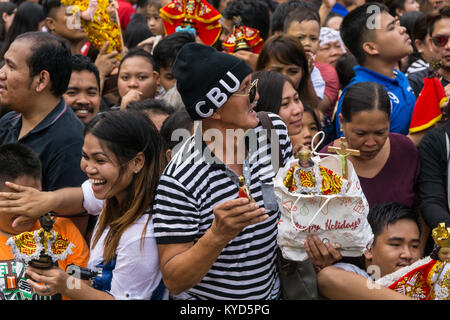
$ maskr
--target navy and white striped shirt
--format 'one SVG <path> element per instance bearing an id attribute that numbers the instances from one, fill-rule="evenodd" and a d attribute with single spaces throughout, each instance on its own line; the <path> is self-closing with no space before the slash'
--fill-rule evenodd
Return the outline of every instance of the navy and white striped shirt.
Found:
<path id="1" fill-rule="evenodd" d="M 249 130 L 248 156 L 245 160 L 243 172 L 252 196 L 260 207 L 264 207 L 269 218 L 257 224 L 248 226 L 225 247 L 207 274 L 197 285 L 175 297 L 181 299 L 276 299 L 279 295 L 279 280 L 276 268 L 276 239 L 277 233 L 278 207 L 273 189 L 273 179 L 276 173 L 273 168 L 277 166 L 279 152 L 276 148 L 276 135 L 272 135 L 275 163 L 271 162 L 271 146 L 267 139 L 266 132 L 260 123 L 255 129 Z M 211 225 L 214 218 L 213 208 L 219 204 L 238 197 L 238 175 L 216 158 L 201 138 L 201 131 L 197 130 L 176 154 L 166 168 L 161 178 L 157 191 L 153 216 L 155 235 L 158 244 L 169 244 L 195 242 L 204 235 Z M 279 139 L 284 165 L 292 156 L 292 150 L 286 126 L 278 115 L 269 114 Z"/>

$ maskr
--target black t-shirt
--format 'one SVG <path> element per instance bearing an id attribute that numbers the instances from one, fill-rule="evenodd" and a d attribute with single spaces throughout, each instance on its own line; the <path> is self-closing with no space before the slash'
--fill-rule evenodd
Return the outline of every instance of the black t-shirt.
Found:
<path id="1" fill-rule="evenodd" d="M 424 69 L 426 70 L 421 70 L 416 72 L 410 73 L 409 73 L 407 77 L 416 97 L 418 97 L 423 88 L 424 84 L 424 80 L 429 74 L 431 69 Z M 442 77 L 441 82 L 441 83 L 444 87 L 450 83 L 450 80 L 443 78 Z"/>
<path id="2" fill-rule="evenodd" d="M 83 143 L 83 125 L 62 98 L 56 107 L 34 128 L 19 140 L 18 139 L 22 124 L 22 115 L 14 111 L 6 114 L 0 120 L 0 144 L 20 142 L 28 146 L 38 154 L 42 163 L 42 189 L 45 191 L 50 191 L 66 187 L 71 187 L 80 186 L 88 177 L 80 170 L 81 150 Z"/>
<path id="3" fill-rule="evenodd" d="M 448 122 L 441 126 L 428 131 L 421 141 L 418 147 L 421 164 L 421 168 L 419 178 L 419 188 L 421 201 L 420 206 L 423 218 L 430 228 L 435 228 L 439 223 L 444 222 L 450 225 L 450 217 L 447 199 L 448 195 L 447 184 L 447 164 L 448 166 L 445 132 L 450 132 L 450 123 Z"/>

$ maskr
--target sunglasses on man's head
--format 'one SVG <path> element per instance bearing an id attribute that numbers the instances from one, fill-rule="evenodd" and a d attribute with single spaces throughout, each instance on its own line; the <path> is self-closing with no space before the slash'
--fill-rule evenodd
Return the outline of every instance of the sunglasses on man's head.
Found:
<path id="1" fill-rule="evenodd" d="M 447 44 L 449 37 L 450 36 L 443 35 L 439 35 L 431 38 L 432 42 L 438 47 L 443 47 Z"/>
<path id="2" fill-rule="evenodd" d="M 257 84 L 259 79 L 255 79 L 251 84 L 247 94 L 234 94 L 234 96 L 248 96 L 249 98 L 250 104 L 254 102 L 256 97 L 257 91 Z"/>

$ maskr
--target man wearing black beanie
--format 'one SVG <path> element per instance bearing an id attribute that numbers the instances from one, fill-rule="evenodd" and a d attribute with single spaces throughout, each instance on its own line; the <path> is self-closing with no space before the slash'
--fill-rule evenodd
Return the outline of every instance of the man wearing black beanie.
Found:
<path id="1" fill-rule="evenodd" d="M 276 265 L 276 242 L 278 209 L 272 181 L 276 173 L 271 156 L 271 141 L 282 150 L 282 166 L 293 157 L 286 126 L 278 115 L 269 114 L 278 139 L 273 138 L 269 141 L 254 109 L 258 99 L 257 82 L 251 79 L 252 69 L 243 61 L 232 55 L 220 52 L 211 47 L 195 43 L 188 43 L 181 49 L 174 63 L 172 72 L 177 80 L 177 87 L 188 112 L 193 120 L 201 120 L 200 126 L 173 157 L 163 173 L 157 190 L 153 216 L 155 235 L 159 251 L 163 279 L 172 296 L 177 299 L 277 299 L 281 291 Z M 239 177 L 243 177 L 254 202 L 250 202 L 248 198 L 239 198 Z M 278 159 L 278 150 L 273 157 Z"/>

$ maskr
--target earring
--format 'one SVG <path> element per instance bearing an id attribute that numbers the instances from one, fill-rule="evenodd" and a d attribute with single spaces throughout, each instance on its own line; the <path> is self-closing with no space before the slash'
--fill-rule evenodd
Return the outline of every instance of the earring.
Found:
<path id="1" fill-rule="evenodd" d="M 136 170 L 135 169 L 134 174 L 137 174 L 139 172 Z"/>

